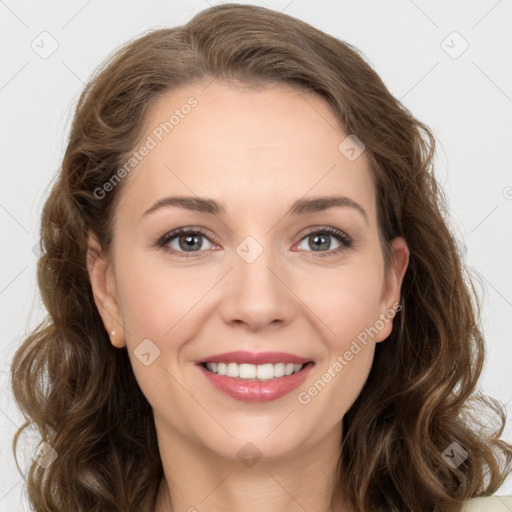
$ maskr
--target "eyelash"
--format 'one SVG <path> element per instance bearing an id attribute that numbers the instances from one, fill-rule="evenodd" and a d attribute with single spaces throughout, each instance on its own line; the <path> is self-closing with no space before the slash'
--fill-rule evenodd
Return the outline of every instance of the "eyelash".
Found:
<path id="1" fill-rule="evenodd" d="M 313 228 L 304 234 L 300 241 L 313 234 L 328 234 L 342 244 L 341 246 L 333 250 L 316 252 L 314 257 L 329 257 L 337 255 L 338 253 L 351 247 L 354 241 L 344 233 L 334 228 L 328 227 L 323 227 L 321 228 Z M 196 257 L 193 253 L 187 253 L 182 251 L 178 251 L 167 246 L 168 243 L 181 235 L 186 234 L 201 235 L 213 243 L 209 238 L 205 230 L 201 228 L 181 228 L 167 233 L 156 242 L 157 246 L 171 253 L 185 258 Z M 305 252 L 314 252 L 316 251 L 302 251 Z M 196 251 L 200 253 L 205 251 Z"/>

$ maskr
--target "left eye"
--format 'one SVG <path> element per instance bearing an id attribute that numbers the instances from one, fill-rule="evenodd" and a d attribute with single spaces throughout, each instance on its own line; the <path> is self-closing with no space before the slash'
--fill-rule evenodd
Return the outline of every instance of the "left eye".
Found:
<path id="1" fill-rule="evenodd" d="M 322 229 L 316 229 L 309 232 L 301 241 L 306 240 L 309 245 L 315 249 L 311 252 L 318 253 L 313 256 L 326 257 L 336 255 L 345 249 L 348 249 L 352 244 L 352 239 L 342 232 L 333 228 L 326 227 Z M 332 250 L 329 238 L 334 238 L 340 245 Z M 299 245 L 299 250 L 301 250 Z"/>
<path id="2" fill-rule="evenodd" d="M 200 229 L 181 229 L 169 233 L 163 236 L 156 244 L 172 253 L 185 257 L 192 257 L 194 252 L 202 252 L 201 249 L 207 249 L 214 245 L 209 239 L 206 232 Z M 305 240 L 313 249 L 311 252 L 318 253 L 314 256 L 328 256 L 339 252 L 351 246 L 352 240 L 342 232 L 332 228 L 324 228 L 311 231 L 304 236 L 298 246 L 300 251 L 308 250 L 300 247 Z M 332 249 L 330 238 L 333 238 L 338 242 L 339 246 Z M 211 246 L 205 248 L 202 239 L 206 239 Z"/>

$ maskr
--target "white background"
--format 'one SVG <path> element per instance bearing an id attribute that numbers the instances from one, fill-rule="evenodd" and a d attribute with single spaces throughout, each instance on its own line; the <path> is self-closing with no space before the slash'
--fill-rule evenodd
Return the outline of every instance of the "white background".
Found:
<path id="1" fill-rule="evenodd" d="M 453 226 L 468 266 L 482 279 L 483 291 L 482 327 L 488 344 L 488 357 L 479 388 L 506 403 L 509 415 L 512 411 L 511 365 L 512 361 L 512 150 L 512 0 L 451 1 L 401 0 L 383 1 L 273 0 L 255 3 L 293 15 L 361 49 L 394 95 L 420 119 L 432 128 L 438 140 L 437 175 L 448 197 Z M 1 136 L 0 224 L 1 228 L 0 318 L 3 335 L 0 352 L 0 512 L 17 512 L 29 510 L 11 452 L 12 435 L 22 419 L 10 396 L 8 375 L 11 356 L 25 334 L 43 317 L 35 281 L 36 256 L 32 250 L 38 239 L 39 215 L 51 180 L 57 171 L 64 151 L 72 107 L 92 72 L 115 48 L 151 28 L 180 25 L 214 2 L 157 0 L 141 1 L 56 0 L 44 1 L 0 0 L 1 66 L 0 70 Z M 30 47 L 45 30 L 58 42 L 58 49 L 45 60 Z M 512 483 L 509 479 L 499 494 L 512 494 Z M 504 438 L 512 443 L 512 427 L 508 425 Z M 457 58 L 453 59 L 464 47 L 466 40 L 470 47 Z"/>

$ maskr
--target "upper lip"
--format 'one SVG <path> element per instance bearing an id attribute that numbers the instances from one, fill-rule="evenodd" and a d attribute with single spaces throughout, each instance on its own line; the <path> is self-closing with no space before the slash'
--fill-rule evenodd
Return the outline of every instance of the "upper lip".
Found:
<path id="1" fill-rule="evenodd" d="M 245 351 L 233 351 L 235 352 L 230 352 L 213 355 L 200 360 L 196 361 L 197 364 L 209 363 L 210 362 L 218 363 L 222 362 L 224 363 L 251 364 L 255 365 L 283 363 L 304 364 L 308 363 L 310 360 L 292 354 L 281 352 L 259 352 L 257 353 Z"/>

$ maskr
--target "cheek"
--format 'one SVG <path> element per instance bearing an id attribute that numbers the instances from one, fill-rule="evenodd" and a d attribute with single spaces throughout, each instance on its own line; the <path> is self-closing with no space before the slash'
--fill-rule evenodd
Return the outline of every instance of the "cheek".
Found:
<path id="1" fill-rule="evenodd" d="M 128 333 L 127 340 L 132 344 L 136 343 L 138 339 L 154 338 L 157 343 L 164 339 L 168 339 L 178 328 L 182 333 L 184 328 L 194 317 L 195 309 L 200 310 L 199 304 L 206 292 L 215 282 L 215 276 L 204 272 L 199 269 L 183 269 L 157 265 L 141 256 L 125 260 L 118 265 L 116 269 L 119 285 L 118 290 L 123 322 Z"/>
<path id="2" fill-rule="evenodd" d="M 138 274 L 134 273 L 125 280 L 125 284 L 119 290 L 122 320 L 125 328 L 128 344 L 133 345 L 138 340 L 146 338 L 157 339 L 163 336 L 172 326 L 174 307 L 178 301 L 176 294 L 169 294 L 164 301 L 160 289 L 154 286 L 146 271 Z M 169 302 L 173 297 L 175 303 Z"/>
<path id="3" fill-rule="evenodd" d="M 160 340 L 167 339 L 178 327 L 182 337 L 195 318 L 204 314 L 211 298 L 204 295 L 219 281 L 219 268 L 214 265 L 207 267 L 198 264 L 192 268 L 183 268 L 150 264 L 142 253 L 120 260 L 116 267 L 119 297 L 123 322 L 126 328 L 128 341 L 133 344 L 145 338 Z M 297 301 L 297 311 L 302 311 L 325 332 L 328 339 L 340 340 L 343 345 L 377 320 L 383 280 L 382 262 L 378 258 L 371 256 L 354 258 L 355 264 L 341 262 L 338 267 L 324 268 L 294 268 L 288 274 L 289 287 L 296 292 L 289 297 L 290 302 Z M 300 300 L 294 299 L 295 294 Z"/>
<path id="4" fill-rule="evenodd" d="M 133 256 L 125 259 L 116 266 L 117 288 L 122 320 L 126 335 L 126 345 L 136 379 L 142 391 L 154 408 L 164 396 L 166 402 L 158 407 L 165 408 L 178 404 L 180 395 L 180 387 L 173 376 L 177 375 L 176 356 L 180 354 L 180 349 L 193 335 L 193 330 L 198 324 L 195 314 L 201 311 L 197 301 L 206 293 L 208 281 L 203 278 L 189 279 L 193 272 L 185 272 L 179 269 L 165 268 L 152 264 L 141 257 Z"/>
<path id="5" fill-rule="evenodd" d="M 368 377 L 374 356 L 375 343 L 371 337 L 376 335 L 375 326 L 379 316 L 378 310 L 382 281 L 378 271 L 358 271 L 354 268 L 348 269 L 316 282 L 324 285 L 323 291 L 319 288 L 309 295 L 309 303 L 320 320 L 323 344 L 327 352 L 316 371 L 315 377 L 309 387 L 301 389 L 298 395 L 298 402 L 304 405 L 306 411 L 314 417 L 319 414 L 323 417 L 326 429 L 340 420 L 358 397 Z"/>
<path id="6" fill-rule="evenodd" d="M 304 283 L 304 294 L 307 298 L 303 301 L 313 310 L 325 328 L 326 339 L 330 340 L 331 349 L 344 350 L 346 346 L 362 332 L 373 325 L 379 317 L 379 307 L 381 299 L 383 282 L 381 270 L 377 261 L 373 263 L 373 266 L 364 264 L 347 266 L 328 272 L 319 273 L 315 278 L 309 278 Z"/>

